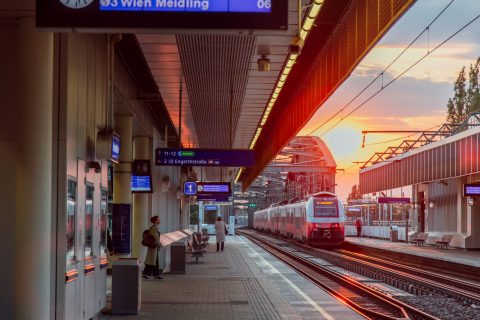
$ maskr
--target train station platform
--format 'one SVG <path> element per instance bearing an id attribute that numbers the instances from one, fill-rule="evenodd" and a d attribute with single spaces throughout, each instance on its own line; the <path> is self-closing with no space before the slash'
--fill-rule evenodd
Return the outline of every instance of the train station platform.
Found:
<path id="1" fill-rule="evenodd" d="M 400 259 L 404 262 L 408 261 L 414 264 L 437 266 L 435 267 L 460 271 L 478 275 L 480 274 L 480 251 L 468 251 L 449 247 L 448 250 L 439 249 L 435 246 L 426 244 L 423 246 L 417 246 L 411 243 L 399 242 L 393 242 L 385 240 L 373 238 L 358 237 L 347 237 L 345 240 L 345 248 L 368 254 L 373 254 L 383 258 Z"/>
<path id="2" fill-rule="evenodd" d="M 298 274 L 285 264 L 277 259 L 242 236 L 228 236 L 225 245 L 225 252 L 215 252 L 215 238 L 211 237 L 207 255 L 200 259 L 203 263 L 196 264 L 191 261 L 190 255 L 187 255 L 187 266 L 185 274 L 163 274 L 163 280 L 142 280 L 142 307 L 139 315 L 131 316 L 103 315 L 102 319 L 110 320 L 125 319 L 203 319 L 207 320 L 224 319 L 334 319 L 365 319 L 336 299 Z"/>

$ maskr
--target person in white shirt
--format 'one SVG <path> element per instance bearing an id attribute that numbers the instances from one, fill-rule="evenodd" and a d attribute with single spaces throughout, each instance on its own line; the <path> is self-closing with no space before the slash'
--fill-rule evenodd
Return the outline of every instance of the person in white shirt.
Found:
<path id="1" fill-rule="evenodd" d="M 215 227 L 216 232 L 217 252 L 221 249 L 222 252 L 224 248 L 225 237 L 228 232 L 228 230 L 225 224 L 222 220 L 222 216 L 218 216 L 216 220 Z"/>

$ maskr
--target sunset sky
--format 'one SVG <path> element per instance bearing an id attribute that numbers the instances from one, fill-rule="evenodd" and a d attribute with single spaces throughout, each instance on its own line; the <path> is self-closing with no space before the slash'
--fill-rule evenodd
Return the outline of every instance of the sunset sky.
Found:
<path id="1" fill-rule="evenodd" d="M 361 130 L 428 130 L 445 122 L 447 99 L 453 96 L 453 83 L 464 65 L 468 68 L 480 55 L 480 18 L 421 62 L 402 77 L 329 132 L 324 133 L 340 119 L 340 115 L 314 133 L 326 141 L 332 152 L 340 169 L 347 169 L 344 174 L 340 171 L 337 176 L 337 192 L 341 198 L 345 199 L 353 184 L 358 183 L 358 175 L 359 167 L 354 165 L 352 161 L 365 161 L 376 152 L 384 151 L 388 146 L 401 144 L 401 140 L 385 143 L 385 141 L 403 137 L 407 135 L 377 134 L 367 135 L 365 148 L 361 149 L 362 139 Z M 418 0 L 364 59 L 355 70 L 350 77 L 320 109 L 299 134 L 307 134 L 344 106 L 379 74 L 434 18 L 452 0 Z M 418 59 L 458 30 L 480 13 L 480 0 L 456 0 L 430 28 L 430 32 L 423 35 L 384 75 L 384 84 L 401 73 Z M 344 116 L 364 101 L 382 86 L 380 81 L 375 84 L 343 112 Z"/>

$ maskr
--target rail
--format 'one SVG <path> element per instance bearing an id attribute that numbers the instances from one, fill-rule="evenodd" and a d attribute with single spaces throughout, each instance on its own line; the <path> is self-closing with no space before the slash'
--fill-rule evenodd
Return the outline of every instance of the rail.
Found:
<path id="1" fill-rule="evenodd" d="M 303 256 L 256 235 L 252 232 L 246 231 L 237 232 L 243 235 L 275 256 L 289 265 L 298 272 L 318 285 L 334 296 L 348 304 L 352 308 L 361 314 L 373 319 L 439 319 L 398 300 L 388 295 L 375 290 L 345 275 L 333 271 Z M 358 294 L 347 297 L 338 291 L 345 292 L 345 290 L 356 292 Z M 374 301 L 374 307 L 372 307 L 372 301 Z M 366 296 L 367 301 L 363 300 Z"/>

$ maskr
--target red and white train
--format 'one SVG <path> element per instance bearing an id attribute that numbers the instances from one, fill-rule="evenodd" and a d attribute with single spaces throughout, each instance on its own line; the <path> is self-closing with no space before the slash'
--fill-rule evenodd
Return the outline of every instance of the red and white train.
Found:
<path id="1" fill-rule="evenodd" d="M 328 192 L 320 192 L 309 198 L 307 201 L 269 208 L 258 211 L 254 213 L 254 218 L 253 225 L 256 230 L 280 235 L 317 246 L 332 245 L 339 245 L 343 243 L 345 230 L 345 214 L 343 205 L 336 195 Z"/>

